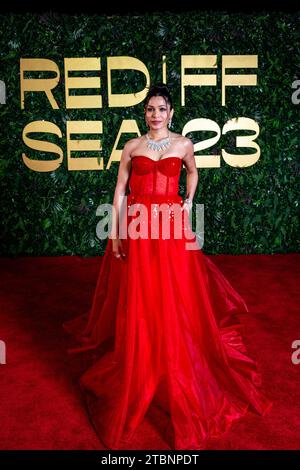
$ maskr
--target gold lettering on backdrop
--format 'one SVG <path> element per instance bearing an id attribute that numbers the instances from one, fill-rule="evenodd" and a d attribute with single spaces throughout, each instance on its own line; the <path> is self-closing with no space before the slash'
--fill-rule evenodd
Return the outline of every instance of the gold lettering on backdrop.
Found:
<path id="1" fill-rule="evenodd" d="M 21 57 L 20 62 L 20 87 L 21 109 L 24 109 L 25 92 L 37 92 L 44 91 L 53 109 L 60 109 L 51 91 L 52 89 L 56 87 L 59 82 L 60 78 L 60 74 L 59 69 L 56 63 L 49 59 L 26 58 L 22 59 Z M 48 78 L 44 79 L 38 78 L 25 78 L 25 72 L 53 72 L 57 75 L 53 78 Z"/>
<path id="2" fill-rule="evenodd" d="M 166 57 L 164 54 L 162 57 L 162 79 L 163 83 L 167 83 L 167 76 L 166 61 Z"/>
<path id="3" fill-rule="evenodd" d="M 257 123 L 253 120 L 249 118 L 243 117 L 238 117 L 240 118 L 230 120 L 224 125 L 223 130 L 223 134 L 233 130 L 250 130 L 254 131 L 254 134 L 245 136 L 236 136 L 236 147 L 240 148 L 247 147 L 256 149 L 256 152 L 251 154 L 243 154 L 237 155 L 231 154 L 222 149 L 222 156 L 225 162 L 231 166 L 236 167 L 247 167 L 252 165 L 256 163 L 260 156 L 260 148 L 254 140 L 256 139 L 259 134 L 259 127 Z"/>
<path id="4" fill-rule="evenodd" d="M 185 86 L 216 86 L 217 82 L 216 74 L 186 74 L 185 69 L 193 68 L 202 69 L 213 68 L 217 68 L 217 55 L 182 55 L 181 58 L 181 105 L 185 107 Z"/>
<path id="5" fill-rule="evenodd" d="M 229 165 L 235 167 L 245 167 L 253 165 L 260 158 L 260 149 L 257 143 L 254 141 L 259 133 L 259 126 L 255 121 L 249 118 L 241 117 L 227 121 L 223 127 L 222 134 L 225 134 L 230 131 L 241 130 L 250 130 L 254 131 L 254 134 L 245 136 L 236 136 L 236 147 L 240 148 L 242 147 L 255 148 L 257 152 L 250 154 L 231 154 L 222 149 L 221 151 L 224 161 Z M 210 119 L 198 118 L 190 121 L 184 126 L 182 134 L 185 135 L 191 132 L 202 131 L 210 131 L 215 132 L 215 136 L 194 144 L 194 152 L 207 149 L 217 144 L 221 136 L 221 130 L 218 124 Z M 220 155 L 195 155 L 196 166 L 199 168 L 216 168 L 220 167 Z"/>
<path id="6" fill-rule="evenodd" d="M 258 68 L 258 55 L 223 55 L 222 58 L 222 106 L 225 106 L 225 92 L 226 86 L 257 86 L 257 74 L 226 74 L 226 69 L 235 68 Z"/>
<path id="7" fill-rule="evenodd" d="M 118 144 L 121 136 L 124 132 L 124 134 L 129 133 L 135 133 L 139 136 L 141 136 L 139 129 L 135 120 L 123 120 L 113 147 L 108 163 L 106 169 L 110 168 L 112 162 L 117 161 L 115 162 L 119 162 L 121 158 L 122 149 L 117 149 Z"/>
<path id="8" fill-rule="evenodd" d="M 223 134 L 238 130 L 251 130 L 255 134 L 236 137 L 236 146 L 242 148 L 248 147 L 255 149 L 255 153 L 234 155 L 221 148 L 221 154 L 195 155 L 197 168 L 219 168 L 221 164 L 221 155 L 227 164 L 232 166 L 245 167 L 255 164 L 260 156 L 260 149 L 255 140 L 259 133 L 259 126 L 254 120 L 244 117 L 228 120 L 222 131 L 215 121 L 205 118 L 193 119 L 185 124 L 182 135 L 186 135 L 192 132 L 203 131 L 213 132 L 213 136 L 194 144 L 195 152 L 207 149 L 215 145 Z M 126 107 L 135 106 L 145 99 L 150 83 L 150 76 L 146 65 L 134 56 L 107 57 L 108 107 Z M 103 108 L 102 97 L 99 93 L 91 95 L 70 94 L 71 90 L 101 89 L 101 82 L 100 78 L 101 62 L 98 57 L 86 58 L 64 58 L 65 86 L 65 109 L 76 109 Z M 103 134 L 102 121 L 80 121 L 66 121 L 66 134 L 67 162 L 69 170 L 104 170 L 104 164 L 102 156 L 82 157 L 72 156 L 70 152 L 102 152 L 101 139 L 72 139 L 70 134 Z M 48 59 L 20 59 L 20 94 L 21 108 L 24 109 L 26 92 L 45 92 L 52 109 L 59 109 L 52 90 L 61 82 L 59 69 L 56 63 Z M 58 158 L 46 161 L 29 158 L 23 152 L 22 157 L 26 166 L 35 171 L 54 171 L 62 164 L 63 150 L 56 144 L 31 138 L 27 134 L 34 132 L 47 133 L 62 137 L 61 130 L 53 123 L 46 121 L 37 121 L 27 124 L 23 131 L 23 141 L 30 149 L 54 153 Z M 217 86 L 217 55 L 182 55 L 181 60 L 181 102 L 185 107 L 185 90 L 187 86 Z M 226 101 L 226 86 L 257 86 L 257 74 L 234 74 L 226 73 L 228 69 L 258 68 L 258 55 L 224 55 L 222 59 L 221 87 L 222 107 Z M 146 80 L 145 88 L 135 93 L 112 93 L 112 71 L 121 71 L 126 69 L 143 74 Z M 122 151 L 116 148 L 123 133 L 131 133 L 141 136 L 136 120 L 126 119 L 121 123 L 106 169 L 110 168 L 112 162 L 119 162 Z M 185 71 L 192 68 L 201 69 L 213 69 L 213 73 L 190 74 Z M 167 82 L 166 56 L 162 55 L 162 81 Z M 31 78 L 29 73 L 53 73 L 53 78 Z M 93 72 L 98 76 L 73 76 L 81 72 Z M 114 132 L 110 126 L 109 132 Z"/>
<path id="9" fill-rule="evenodd" d="M 100 71 L 101 67 L 100 58 L 64 58 L 65 74 L 65 92 L 66 108 L 70 109 L 93 108 L 102 108 L 102 96 L 98 95 L 70 95 L 69 93 L 70 89 L 87 89 L 100 88 L 100 77 L 70 77 L 68 73 L 76 71 Z"/>
<path id="10" fill-rule="evenodd" d="M 71 151 L 102 151 L 102 146 L 101 141 L 96 139 L 81 140 L 77 139 L 71 139 L 71 134 L 102 134 L 103 130 L 102 121 L 67 121 L 67 154 L 68 170 L 104 170 L 103 161 L 103 157 L 100 158 L 100 164 L 97 157 L 71 157 Z"/>
<path id="11" fill-rule="evenodd" d="M 184 136 L 191 132 L 202 131 L 212 131 L 217 135 L 194 144 L 194 152 L 207 149 L 212 146 L 216 144 L 219 140 L 221 135 L 221 131 L 219 125 L 214 121 L 210 119 L 202 118 L 198 118 L 190 121 L 184 126 L 182 133 Z M 195 155 L 196 166 L 199 168 L 216 168 L 220 167 L 220 155 L 205 155 Z"/>
<path id="12" fill-rule="evenodd" d="M 41 172 L 49 172 L 57 170 L 61 164 L 63 160 L 63 150 L 57 145 L 53 143 L 35 139 L 28 137 L 28 133 L 48 133 L 53 134 L 61 138 L 62 134 L 58 126 L 50 122 L 46 121 L 33 121 L 35 122 L 28 123 L 23 130 L 23 134 L 22 135 L 24 143 L 30 148 L 42 152 L 49 152 L 57 154 L 59 158 L 52 160 L 34 160 L 27 157 L 25 153 L 22 153 L 22 157 L 23 161 L 28 168 L 34 171 Z"/>
<path id="13" fill-rule="evenodd" d="M 150 77 L 149 72 L 147 68 L 143 62 L 136 58 L 132 57 L 124 56 L 118 57 L 107 57 L 107 73 L 108 95 L 108 103 L 109 107 L 125 107 L 134 106 L 141 102 L 145 98 L 148 91 L 147 87 L 149 87 L 150 83 Z M 112 94 L 111 72 L 114 70 L 123 70 L 128 69 L 138 71 L 144 74 L 146 79 L 146 83 L 145 88 L 141 91 L 135 93 L 117 94 Z"/>

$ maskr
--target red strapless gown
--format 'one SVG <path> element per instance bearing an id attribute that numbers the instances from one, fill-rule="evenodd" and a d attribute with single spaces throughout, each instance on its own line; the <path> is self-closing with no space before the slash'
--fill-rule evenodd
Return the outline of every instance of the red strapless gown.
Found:
<path id="1" fill-rule="evenodd" d="M 125 260 L 115 258 L 112 253 L 112 243 L 109 237 L 102 261 L 92 306 L 89 312 L 64 324 L 65 329 L 81 341 L 80 347 L 72 351 L 94 350 L 94 362 L 79 380 L 86 398 L 90 416 L 102 442 L 110 449 L 118 449 L 120 444 L 129 441 L 144 417 L 151 403 L 164 411 L 173 433 L 172 449 L 204 449 L 209 438 L 219 436 L 228 429 L 231 423 L 245 414 L 248 409 L 263 414 L 270 408 L 271 403 L 264 395 L 261 389 L 261 379 L 256 367 L 256 362 L 248 356 L 240 331 L 241 325 L 235 314 L 249 311 L 244 301 L 212 261 L 199 250 L 186 250 L 186 238 L 158 238 L 128 238 L 123 241 L 126 253 Z M 168 202 L 172 219 L 172 202 L 183 204 L 183 200 L 178 194 L 178 183 L 183 161 L 178 157 L 167 157 L 157 161 L 144 156 L 137 156 L 133 158 L 129 185 L 128 206 L 142 201 L 148 207 L 152 203 Z M 129 221 L 135 217 L 126 215 Z"/>

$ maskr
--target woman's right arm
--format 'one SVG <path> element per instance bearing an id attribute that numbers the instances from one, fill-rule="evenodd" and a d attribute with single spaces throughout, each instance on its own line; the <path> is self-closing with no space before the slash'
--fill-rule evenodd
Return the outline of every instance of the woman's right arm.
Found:
<path id="1" fill-rule="evenodd" d="M 124 197 L 125 195 L 131 168 L 131 158 L 130 156 L 133 148 L 133 144 L 135 139 L 129 139 L 124 146 L 121 156 L 118 172 L 117 181 L 115 189 L 113 201 L 112 224 L 112 228 L 110 236 L 113 242 L 113 250 L 115 254 L 120 252 L 118 248 L 120 246 L 119 239 L 119 215 L 120 209 L 124 203 Z"/>

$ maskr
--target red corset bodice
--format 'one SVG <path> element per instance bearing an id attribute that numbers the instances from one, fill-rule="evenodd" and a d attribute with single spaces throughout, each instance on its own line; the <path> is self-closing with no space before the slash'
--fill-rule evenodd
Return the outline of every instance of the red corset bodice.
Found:
<path id="1" fill-rule="evenodd" d="M 182 165 L 182 159 L 179 157 L 168 157 L 158 160 L 154 160 L 148 157 L 140 155 L 132 157 L 132 169 L 129 181 L 129 189 L 132 196 L 144 195 L 145 196 L 173 196 L 178 194 L 178 183 Z"/>

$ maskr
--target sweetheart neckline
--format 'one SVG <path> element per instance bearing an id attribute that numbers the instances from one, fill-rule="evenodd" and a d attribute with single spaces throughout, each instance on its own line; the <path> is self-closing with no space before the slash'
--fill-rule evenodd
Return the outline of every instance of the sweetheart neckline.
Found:
<path id="1" fill-rule="evenodd" d="M 153 159 L 147 156 L 143 155 L 136 155 L 131 157 L 132 161 L 134 158 L 141 157 L 146 158 L 156 163 L 161 161 L 164 160 L 175 158 L 181 160 L 182 162 L 183 158 L 176 156 L 174 156 L 163 158 L 156 160 Z"/>

